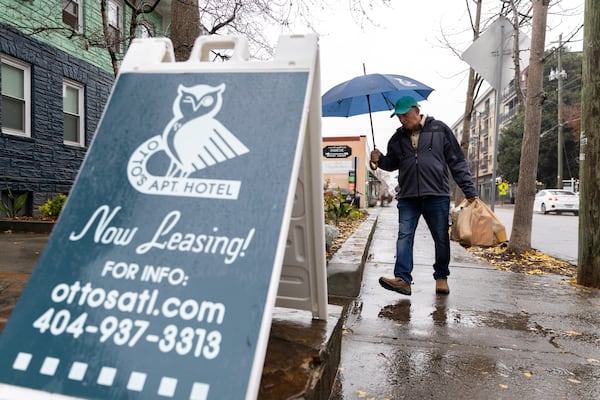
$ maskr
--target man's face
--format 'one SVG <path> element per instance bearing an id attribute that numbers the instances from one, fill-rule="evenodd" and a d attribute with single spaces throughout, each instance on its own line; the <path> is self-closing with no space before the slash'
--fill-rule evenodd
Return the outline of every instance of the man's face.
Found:
<path id="1" fill-rule="evenodd" d="M 420 124 L 421 119 L 420 115 L 420 111 L 418 107 L 413 107 L 406 112 L 407 113 L 397 115 L 403 127 L 409 130 L 414 130 L 418 128 Z"/>

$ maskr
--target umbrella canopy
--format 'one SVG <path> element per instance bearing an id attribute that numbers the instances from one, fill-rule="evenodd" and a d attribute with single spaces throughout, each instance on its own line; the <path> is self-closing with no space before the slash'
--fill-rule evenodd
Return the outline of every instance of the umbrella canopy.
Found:
<path id="1" fill-rule="evenodd" d="M 359 76 L 335 86 L 326 92 L 322 97 L 322 116 L 327 117 L 332 116 L 345 117 L 393 109 L 396 101 L 403 96 L 413 96 L 417 101 L 425 100 L 434 89 L 427 86 L 415 80 L 401 75 L 385 74 L 367 74 Z"/>

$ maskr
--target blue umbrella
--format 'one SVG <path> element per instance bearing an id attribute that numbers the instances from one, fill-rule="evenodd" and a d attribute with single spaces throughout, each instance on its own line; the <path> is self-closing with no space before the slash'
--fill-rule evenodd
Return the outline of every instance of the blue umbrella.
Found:
<path id="1" fill-rule="evenodd" d="M 322 116 L 327 117 L 331 116 L 346 117 L 393 109 L 396 101 L 401 97 L 409 95 L 413 97 L 418 101 L 425 100 L 434 89 L 427 86 L 415 80 L 401 75 L 385 74 L 370 74 L 359 76 L 339 84 L 327 91 L 322 97 Z"/>
<path id="2" fill-rule="evenodd" d="M 401 75 L 387 74 L 369 74 L 365 74 L 339 84 L 328 90 L 322 97 L 322 116 L 327 117 L 332 116 L 347 117 L 369 113 L 370 118 L 372 112 L 392 110 L 400 97 L 407 96 L 413 96 L 417 101 L 425 100 L 434 89 L 418 81 Z M 372 121 L 371 119 L 371 129 L 374 147 L 375 144 Z"/>

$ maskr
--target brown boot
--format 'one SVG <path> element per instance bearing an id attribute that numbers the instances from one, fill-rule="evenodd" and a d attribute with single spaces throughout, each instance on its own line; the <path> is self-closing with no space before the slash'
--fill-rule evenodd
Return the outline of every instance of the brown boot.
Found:
<path id="1" fill-rule="evenodd" d="M 380 277 L 379 282 L 382 287 L 388 290 L 395 291 L 404 295 L 411 296 L 411 288 L 410 284 L 401 279 L 397 278 L 390 278 Z"/>
<path id="2" fill-rule="evenodd" d="M 439 279 L 435 281 L 436 283 L 436 293 L 439 294 L 449 294 L 450 292 L 448 284 L 446 279 Z"/>

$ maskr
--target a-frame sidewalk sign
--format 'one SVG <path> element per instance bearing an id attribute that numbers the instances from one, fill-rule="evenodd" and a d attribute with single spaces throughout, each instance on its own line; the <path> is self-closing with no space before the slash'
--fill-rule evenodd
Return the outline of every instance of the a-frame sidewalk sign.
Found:
<path id="1" fill-rule="evenodd" d="M 35 269 L 0 338 L 0 399 L 12 400 L 33 399 L 253 399 L 257 397 L 274 308 L 278 305 L 312 311 L 312 318 L 327 319 L 327 306 L 321 165 L 320 99 L 318 40 L 316 35 L 282 35 L 271 62 L 249 62 L 246 40 L 234 37 L 199 37 L 187 62 L 175 62 L 169 39 L 136 39 L 129 48 L 94 138 L 66 204 Z M 209 62 L 211 52 L 221 49 L 234 52 L 228 62 Z"/>

